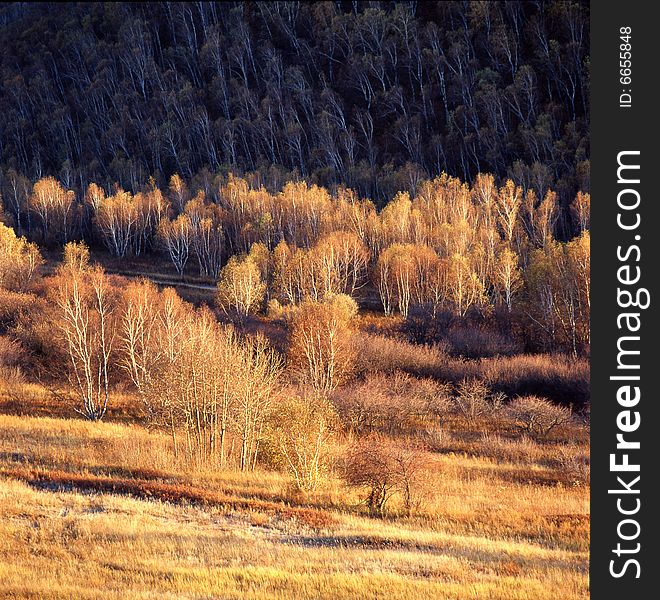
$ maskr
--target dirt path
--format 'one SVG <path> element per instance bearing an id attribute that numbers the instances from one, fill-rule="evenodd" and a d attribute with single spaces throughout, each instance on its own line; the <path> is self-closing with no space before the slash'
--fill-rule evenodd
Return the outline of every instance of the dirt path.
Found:
<path id="1" fill-rule="evenodd" d="M 142 278 L 147 279 L 157 285 L 175 287 L 182 287 L 190 289 L 195 289 L 211 291 L 215 292 L 217 286 L 209 284 L 192 283 L 168 277 L 159 276 L 159 274 L 151 274 L 147 272 L 137 271 L 128 271 L 106 268 L 106 273 L 113 274 L 133 279 L 137 279 Z"/>

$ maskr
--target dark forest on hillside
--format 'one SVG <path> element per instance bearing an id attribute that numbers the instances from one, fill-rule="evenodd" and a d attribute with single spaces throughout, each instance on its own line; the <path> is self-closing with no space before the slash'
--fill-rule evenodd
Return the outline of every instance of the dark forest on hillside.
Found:
<path id="1" fill-rule="evenodd" d="M 0 8 L 0 159 L 3 170 L 12 168 L 33 180 L 52 174 L 68 187 L 83 191 L 90 181 L 137 190 L 153 175 L 160 185 L 176 172 L 189 181 L 208 179 L 219 173 L 253 174 L 255 181 L 276 189 L 296 176 L 324 186 L 345 185 L 381 204 L 402 189 L 413 191 L 419 181 L 444 171 L 469 182 L 481 171 L 512 179 L 541 198 L 549 187 L 557 191 L 564 206 L 589 186 L 589 5 L 569 2 L 474 2 L 67 3 L 10 3 Z"/>

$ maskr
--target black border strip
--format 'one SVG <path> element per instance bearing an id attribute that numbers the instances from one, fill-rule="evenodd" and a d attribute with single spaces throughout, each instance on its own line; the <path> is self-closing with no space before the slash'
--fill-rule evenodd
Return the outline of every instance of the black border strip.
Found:
<path id="1" fill-rule="evenodd" d="M 659 462 L 660 434 L 659 399 L 655 380 L 660 370 L 660 354 L 656 303 L 660 301 L 658 289 L 660 246 L 654 214 L 658 201 L 655 180 L 660 169 L 655 163 L 658 152 L 655 148 L 659 104 L 652 91 L 658 79 L 660 56 L 655 45 L 660 33 L 650 7 L 654 4 L 633 1 L 614 3 L 595 1 L 591 3 L 591 131 L 592 260 L 591 265 L 592 297 L 591 334 L 592 338 L 591 455 L 591 548 L 590 581 L 592 598 L 660 598 L 656 582 L 660 569 L 656 564 L 660 546 L 658 527 L 660 507 Z M 631 27 L 632 81 L 626 85 L 620 80 L 621 27 Z M 627 297 L 617 300 L 618 287 L 636 293 L 640 287 L 649 290 L 651 302 L 647 309 L 623 308 Z M 641 326 L 639 332 L 629 332 L 625 324 L 635 320 L 616 322 L 620 313 L 640 314 Z M 630 464 L 639 465 L 639 471 L 617 471 L 610 466 L 611 454 L 616 454 L 615 463 L 622 463 L 626 453 Z M 617 177 L 618 155 L 626 151 L 638 151 L 639 155 L 619 155 L 622 162 L 639 165 L 639 170 L 620 171 L 622 182 Z M 617 449 L 617 434 L 622 432 L 619 425 L 630 430 L 622 434 L 627 442 L 640 441 L 640 449 Z M 640 353 L 619 356 L 625 363 L 639 365 L 639 369 L 618 368 L 618 341 L 623 347 Z M 626 406 L 626 390 L 616 393 L 623 385 L 631 385 L 632 398 L 638 385 L 641 393 L 640 401 Z M 618 194 L 626 189 L 621 198 L 623 203 L 635 204 L 636 192 L 640 196 L 639 208 L 626 211 L 618 207 Z M 624 224 L 636 222 L 636 212 L 641 218 L 639 227 L 626 231 L 616 224 L 619 212 Z M 636 277 L 638 266 L 642 277 L 636 284 L 623 284 L 617 279 Z M 630 90 L 631 106 L 622 106 L 620 95 Z M 612 376 L 639 376 L 639 381 L 611 380 Z M 626 335 L 641 338 L 620 341 Z M 625 484 L 630 487 L 631 493 L 625 493 Z M 630 271 L 617 269 L 630 265 Z"/>

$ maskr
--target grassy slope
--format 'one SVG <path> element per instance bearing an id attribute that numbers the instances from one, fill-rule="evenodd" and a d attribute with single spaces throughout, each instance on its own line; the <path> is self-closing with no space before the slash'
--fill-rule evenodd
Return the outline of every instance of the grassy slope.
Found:
<path id="1" fill-rule="evenodd" d="M 561 597 L 567 600 L 587 597 L 588 525 L 588 490 L 585 486 L 539 485 L 529 473 L 550 471 L 547 456 L 516 463 L 463 454 L 439 455 L 428 519 L 375 520 L 356 509 L 358 498 L 335 481 L 301 508 L 292 505 L 286 477 L 275 473 L 242 474 L 193 469 L 177 463 L 171 456 L 167 438 L 134 425 L 4 415 L 0 417 L 0 593 L 3 597 L 186 598 L 490 598 L 540 600 Z M 133 484 L 109 494 L 107 481 Z M 511 477 L 509 473 L 523 470 L 528 476 Z"/>

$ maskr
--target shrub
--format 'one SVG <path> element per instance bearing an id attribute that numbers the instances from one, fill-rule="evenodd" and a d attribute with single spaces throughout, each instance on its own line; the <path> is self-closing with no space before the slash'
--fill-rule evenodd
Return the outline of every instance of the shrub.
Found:
<path id="1" fill-rule="evenodd" d="M 331 398 L 344 425 L 354 433 L 360 434 L 365 432 L 386 431 L 391 433 L 400 432 L 412 432 L 418 429 L 421 421 L 426 421 L 433 417 L 442 419 L 450 410 L 449 386 L 437 382 L 431 379 L 418 379 L 400 371 L 390 376 L 380 373 L 367 374 L 364 380 L 349 385 L 335 391 Z"/>
<path id="2" fill-rule="evenodd" d="M 305 492 L 316 490 L 329 469 L 329 441 L 335 426 L 336 416 L 332 406 L 327 400 L 314 394 L 294 394 L 284 396 L 273 411 L 270 421 L 268 439 L 272 446 L 271 453 L 277 464 L 285 468 L 290 474 L 299 490 Z"/>
<path id="3" fill-rule="evenodd" d="M 346 458 L 346 480 L 349 486 L 365 489 L 365 502 L 372 514 L 383 516 L 388 502 L 395 493 L 401 494 L 404 507 L 408 513 L 421 504 L 423 484 L 427 470 L 427 455 L 421 442 L 409 441 L 404 444 L 397 444 L 378 435 L 372 435 L 358 441 L 349 448 Z"/>
<path id="4" fill-rule="evenodd" d="M 505 415 L 521 430 L 532 437 L 539 439 L 546 438 L 553 429 L 569 422 L 572 418 L 571 411 L 564 407 L 553 404 L 545 399 L 534 396 L 517 397 L 506 406 Z"/>
<path id="5" fill-rule="evenodd" d="M 459 385 L 456 395 L 453 400 L 456 409 L 470 425 L 474 425 L 479 418 L 486 415 L 490 415 L 496 412 L 501 406 L 504 399 L 504 395 L 500 393 L 492 393 L 488 386 L 481 381 L 476 379 L 464 379 Z"/>

